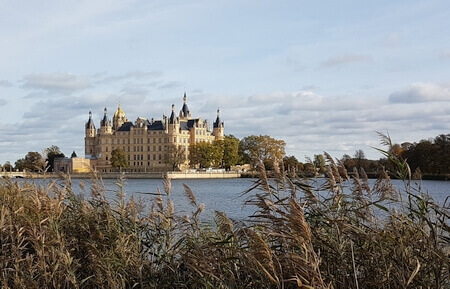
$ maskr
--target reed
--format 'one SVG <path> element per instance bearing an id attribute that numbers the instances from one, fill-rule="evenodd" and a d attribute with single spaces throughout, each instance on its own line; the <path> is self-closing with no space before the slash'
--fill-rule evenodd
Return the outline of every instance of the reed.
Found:
<path id="1" fill-rule="evenodd" d="M 328 179 L 320 188 L 311 180 L 287 174 L 276 166 L 275 179 L 268 179 L 261 165 L 261 177 L 245 193 L 248 197 L 247 203 L 256 206 L 255 213 L 245 221 L 233 221 L 222 212 L 216 212 L 214 219 L 206 223 L 199 218 L 205 206 L 198 203 L 193 192 L 188 186 L 184 187 L 187 201 L 193 208 L 185 217 L 176 213 L 171 198 L 171 184 L 169 179 L 163 180 L 163 191 L 150 196 L 146 201 L 125 198 L 123 191 L 123 178 L 119 178 L 114 201 L 107 200 L 103 183 L 94 176 L 89 190 L 82 195 L 75 195 L 71 178 L 43 186 L 4 179 L 0 181 L 0 283 L 2 288 L 448 288 L 450 243 L 448 219 L 449 205 L 439 206 L 414 183 L 410 181 L 406 162 L 395 159 L 406 186 L 400 191 L 390 183 L 389 172 L 383 173 L 371 188 L 364 171 L 355 171 L 350 178 L 340 162 L 327 155 Z"/>

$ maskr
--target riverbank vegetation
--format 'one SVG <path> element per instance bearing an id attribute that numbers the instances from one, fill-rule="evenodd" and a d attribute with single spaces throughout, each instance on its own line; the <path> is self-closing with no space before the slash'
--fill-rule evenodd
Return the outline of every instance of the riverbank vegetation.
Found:
<path id="1" fill-rule="evenodd" d="M 412 178 L 417 179 L 424 178 L 422 179 L 450 180 L 450 134 L 441 134 L 433 139 L 425 140 L 421 140 L 418 142 L 405 142 L 400 144 L 390 143 L 389 153 L 407 161 L 412 171 Z M 377 160 L 371 160 L 367 159 L 363 150 L 356 150 L 353 156 L 344 154 L 339 160 L 348 173 L 352 173 L 355 169 L 359 170 L 363 169 L 370 178 L 377 178 L 385 171 L 394 171 L 395 168 L 388 158 L 384 156 Z M 285 156 L 283 160 L 284 170 L 306 176 L 313 176 L 317 174 L 323 174 L 327 172 L 327 167 L 324 154 L 315 155 L 312 159 L 307 158 L 305 162 L 299 162 L 295 156 Z M 380 137 L 384 137 L 382 133 Z M 395 175 L 390 176 L 395 178 Z"/>
<path id="2" fill-rule="evenodd" d="M 188 156 L 190 167 L 200 169 L 219 168 L 228 170 L 233 169 L 243 170 L 249 168 L 252 172 L 248 173 L 249 177 L 255 175 L 260 160 L 264 163 L 265 169 L 272 171 L 275 160 L 283 160 L 277 166 L 283 166 L 284 170 L 290 173 L 310 177 L 326 174 L 328 170 L 324 154 L 319 154 L 307 158 L 302 162 L 292 155 L 286 155 L 285 150 L 286 143 L 282 140 L 276 139 L 266 135 L 252 135 L 239 139 L 231 135 L 226 135 L 222 140 L 211 143 L 201 142 L 189 146 Z M 416 178 L 446 180 L 450 179 L 450 134 L 442 134 L 432 139 L 415 142 L 406 142 L 399 144 L 391 144 L 391 153 L 408 161 L 412 171 L 412 177 Z M 10 162 L 6 162 L 0 169 L 4 171 L 23 170 L 34 172 L 52 172 L 54 159 L 65 156 L 56 145 L 45 149 L 43 155 L 38 152 L 28 152 L 26 156 L 16 161 L 14 167 Z M 385 171 L 391 171 L 395 169 L 387 158 L 383 157 L 377 160 L 368 160 L 363 150 L 357 149 L 352 156 L 344 154 L 339 160 L 350 175 L 355 168 L 359 170 L 363 169 L 370 178 L 377 178 Z M 168 146 L 161 161 L 167 164 L 167 168 L 176 172 L 186 160 L 186 153 L 184 147 Z M 112 167 L 120 171 L 128 168 L 127 153 L 118 148 L 112 151 L 111 162 Z M 77 156 L 74 151 L 71 157 Z M 241 166 L 237 169 L 235 165 Z"/>
<path id="3" fill-rule="evenodd" d="M 6 179 L 0 180 L 0 240 L 2 248 L 0 252 L 0 283 L 2 288 L 448 288 L 449 277 L 450 235 L 448 202 L 439 206 L 410 179 L 411 174 L 407 163 L 393 153 L 392 145 L 382 152 L 395 168 L 391 173 L 404 180 L 404 187 L 400 191 L 391 184 L 388 172 L 384 172 L 371 188 L 364 170 L 356 170 L 350 177 L 342 163 L 325 154 L 328 174 L 327 181 L 319 189 L 308 179 L 289 175 L 274 163 L 275 179 L 268 179 L 262 161 L 259 165 L 260 177 L 244 194 L 248 197 L 247 204 L 256 206 L 255 213 L 246 220 L 231 220 L 222 212 L 216 212 L 214 220 L 203 220 L 201 216 L 204 206 L 198 203 L 190 188 L 185 186 L 186 200 L 193 206 L 190 215 L 180 215 L 175 212 L 171 197 L 171 180 L 164 180 L 163 190 L 149 197 L 151 202 L 124 197 L 122 188 L 123 180 L 118 179 L 115 201 L 110 201 L 101 182 L 94 177 L 86 196 L 74 194 L 70 177 L 61 183 L 53 182 L 46 186 L 16 182 Z"/>

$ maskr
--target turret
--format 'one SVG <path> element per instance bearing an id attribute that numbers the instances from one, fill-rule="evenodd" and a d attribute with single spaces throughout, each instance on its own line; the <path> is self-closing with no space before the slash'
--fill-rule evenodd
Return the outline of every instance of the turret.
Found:
<path id="1" fill-rule="evenodd" d="M 87 122 L 86 121 L 85 132 L 85 136 L 88 137 L 95 137 L 95 127 L 94 123 L 92 119 L 92 113 L 93 112 L 89 111 L 89 118 Z"/>
<path id="2" fill-rule="evenodd" d="M 95 155 L 96 144 L 95 137 L 96 131 L 94 123 L 92 119 L 92 113 L 93 112 L 89 111 L 89 119 L 86 124 L 85 129 L 85 154 L 86 158 L 90 158 Z"/>
<path id="3" fill-rule="evenodd" d="M 171 115 L 169 120 L 169 124 L 173 124 L 176 123 L 175 110 L 175 106 L 176 105 L 172 104 L 172 110 Z"/>
<path id="4" fill-rule="evenodd" d="M 104 111 L 104 116 L 102 120 L 100 122 L 100 132 L 103 133 L 112 133 L 111 121 L 108 119 L 107 114 L 107 109 L 105 106 Z"/>
<path id="5" fill-rule="evenodd" d="M 100 125 L 101 127 L 106 126 L 110 123 L 109 122 L 107 118 L 107 109 L 105 106 L 104 110 L 104 114 L 103 118 L 100 123 Z"/>
<path id="6" fill-rule="evenodd" d="M 186 92 L 184 93 L 183 102 L 183 106 L 181 110 L 180 111 L 180 115 L 179 113 L 180 119 L 186 119 L 191 117 L 191 114 L 188 108 L 187 101 L 187 99 Z"/>
<path id="7" fill-rule="evenodd" d="M 218 108 L 217 112 L 217 116 L 215 121 L 213 124 L 213 135 L 214 135 L 216 140 L 223 140 L 224 138 L 224 123 L 220 118 L 220 111 Z"/>

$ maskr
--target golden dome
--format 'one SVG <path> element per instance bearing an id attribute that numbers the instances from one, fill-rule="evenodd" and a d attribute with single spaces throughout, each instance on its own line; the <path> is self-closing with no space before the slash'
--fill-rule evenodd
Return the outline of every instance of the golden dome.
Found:
<path id="1" fill-rule="evenodd" d="M 114 114 L 114 118 L 116 118 L 125 119 L 126 117 L 126 116 L 123 110 L 121 109 L 120 104 L 119 102 L 118 107 L 118 109 L 116 110 Z"/>

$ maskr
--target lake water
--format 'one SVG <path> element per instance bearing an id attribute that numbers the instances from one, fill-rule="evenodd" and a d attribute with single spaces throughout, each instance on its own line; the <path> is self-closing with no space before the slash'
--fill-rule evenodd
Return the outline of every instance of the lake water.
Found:
<path id="1" fill-rule="evenodd" d="M 220 211 L 224 212 L 231 218 L 237 220 L 244 220 L 255 211 L 253 207 L 243 205 L 250 195 L 242 195 L 242 193 L 251 187 L 256 179 L 216 179 L 192 180 L 188 179 L 186 180 L 171 180 L 172 185 L 170 197 L 174 204 L 177 214 L 182 215 L 189 214 L 196 209 L 190 203 L 184 192 L 183 184 L 188 185 L 194 193 L 198 204 L 205 204 L 205 209 L 203 215 L 204 219 L 212 216 L 214 211 Z M 164 196 L 164 189 L 163 180 L 159 179 L 129 179 L 125 181 L 123 188 L 127 198 L 131 196 L 142 199 L 149 202 L 154 199 L 158 189 L 158 187 Z M 423 192 L 427 192 L 432 196 L 434 200 L 442 205 L 450 194 L 450 182 L 446 181 L 422 181 L 419 183 Z M 114 200 L 117 190 L 117 180 L 109 179 L 103 180 L 107 196 L 110 200 Z M 79 183 L 84 182 L 87 191 L 89 193 L 90 181 L 73 179 L 73 187 L 75 192 L 82 193 Z M 392 182 L 401 192 L 404 187 L 403 182 L 394 179 Z M 324 179 L 314 179 L 314 185 L 318 187 L 326 180 Z M 369 180 L 370 186 L 373 186 L 375 180 Z M 45 182 L 42 180 L 35 180 L 40 183 Z M 89 195 L 85 191 L 84 194 Z"/>

